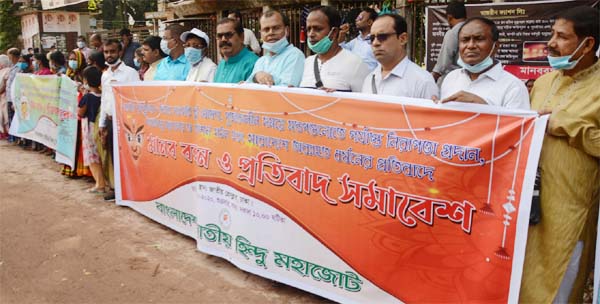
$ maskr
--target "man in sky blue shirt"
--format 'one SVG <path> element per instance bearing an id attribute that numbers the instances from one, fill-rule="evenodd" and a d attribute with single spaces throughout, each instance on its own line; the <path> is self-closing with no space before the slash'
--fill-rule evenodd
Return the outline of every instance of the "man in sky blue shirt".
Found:
<path id="1" fill-rule="evenodd" d="M 168 56 L 161 61 L 157 67 L 154 80 L 174 80 L 185 81 L 191 67 L 184 54 L 184 42 L 179 38 L 184 31 L 183 27 L 178 24 L 171 24 L 165 30 L 160 45 L 161 50 Z"/>
<path id="2" fill-rule="evenodd" d="M 214 83 L 237 83 L 242 81 L 246 81 L 251 74 L 258 57 L 257 55 L 247 49 L 243 43 L 244 39 L 244 30 L 241 24 L 234 19 L 224 18 L 218 22 L 216 33 L 219 50 L 224 57 L 218 64 L 214 79 Z"/>
<path id="3" fill-rule="evenodd" d="M 276 10 L 270 10 L 262 14 L 260 19 L 261 31 L 261 36 L 264 42 L 262 46 L 266 53 L 263 57 L 259 58 L 255 65 L 251 75 L 247 81 L 266 85 L 289 86 L 293 86 L 298 87 L 301 81 L 304 67 L 305 58 L 303 52 L 288 42 L 287 37 L 289 30 L 289 23 L 286 17 Z"/>
<path id="4" fill-rule="evenodd" d="M 347 23 L 340 26 L 340 34 L 338 38 L 341 47 L 350 51 L 359 56 L 368 66 L 371 71 L 377 67 L 378 63 L 374 55 L 370 44 L 366 38 L 369 34 L 373 23 L 378 16 L 377 12 L 370 8 L 364 8 L 355 20 L 356 27 L 360 33 L 356 38 L 347 43 L 344 41 L 350 26 Z"/>

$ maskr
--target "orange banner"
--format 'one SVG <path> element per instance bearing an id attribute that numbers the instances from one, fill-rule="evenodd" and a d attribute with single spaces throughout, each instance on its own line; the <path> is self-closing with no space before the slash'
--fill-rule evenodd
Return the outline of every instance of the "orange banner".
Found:
<path id="1" fill-rule="evenodd" d="M 196 182 L 210 182 L 228 186 L 278 210 L 338 257 L 363 278 L 394 298 L 407 302 L 505 302 L 517 296 L 526 238 L 516 241 L 518 232 L 526 235 L 533 176 L 542 139 L 539 133 L 546 121 L 529 112 L 502 112 L 494 107 L 439 105 L 413 99 L 392 103 L 369 100 L 367 95 L 340 93 L 332 94 L 300 89 L 259 89 L 255 86 L 150 83 L 152 84 L 115 86 L 118 151 L 120 162 L 120 189 L 123 201 L 144 204 L 151 203 L 181 187 Z M 194 221 L 203 217 L 200 201 Z M 256 240 L 269 244 L 268 233 Z"/>

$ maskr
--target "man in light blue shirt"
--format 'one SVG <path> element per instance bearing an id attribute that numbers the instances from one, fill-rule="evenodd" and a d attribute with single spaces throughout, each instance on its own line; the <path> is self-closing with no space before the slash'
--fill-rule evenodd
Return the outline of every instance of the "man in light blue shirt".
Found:
<path id="1" fill-rule="evenodd" d="M 247 81 L 266 85 L 289 86 L 293 86 L 298 87 L 301 81 L 304 67 L 305 58 L 303 53 L 297 48 L 287 41 L 287 35 L 289 32 L 289 23 L 287 17 L 275 10 L 269 10 L 263 14 L 260 19 L 261 31 L 261 36 L 264 42 L 262 46 L 266 53 L 264 56 L 258 59 L 250 76 Z"/>
<path id="2" fill-rule="evenodd" d="M 161 50 L 168 56 L 161 61 L 157 67 L 154 80 L 174 80 L 185 81 L 188 74 L 191 68 L 190 64 L 186 58 L 184 52 L 184 42 L 179 38 L 184 31 L 182 26 L 178 24 L 171 24 L 165 30 L 160 45 Z"/>
<path id="3" fill-rule="evenodd" d="M 347 23 L 340 26 L 340 33 L 338 39 L 341 47 L 350 51 L 359 56 L 367 65 L 371 71 L 375 69 L 378 63 L 374 55 L 369 41 L 366 39 L 370 32 L 371 27 L 378 15 L 376 11 L 370 8 L 364 8 L 355 20 L 356 27 L 360 33 L 357 37 L 349 42 L 345 42 L 346 35 L 350 27 Z"/>

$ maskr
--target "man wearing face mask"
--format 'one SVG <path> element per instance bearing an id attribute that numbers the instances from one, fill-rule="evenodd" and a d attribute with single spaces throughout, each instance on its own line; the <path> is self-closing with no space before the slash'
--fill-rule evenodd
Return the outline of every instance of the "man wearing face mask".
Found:
<path id="1" fill-rule="evenodd" d="M 186 45 L 185 50 L 185 55 L 188 61 L 192 66 L 186 79 L 187 81 L 206 82 L 211 82 L 213 81 L 216 68 L 216 64 L 209 58 L 205 56 L 208 49 L 210 39 L 206 33 L 194 27 L 192 30 L 184 32 L 180 37 L 183 42 L 184 40 Z"/>
<path id="2" fill-rule="evenodd" d="M 86 60 L 92 52 L 92 49 L 88 48 L 86 44 L 86 40 L 85 36 L 81 35 L 77 37 L 77 48 L 73 50 L 77 50 L 82 53 L 85 57 Z"/>
<path id="3" fill-rule="evenodd" d="M 476 17 L 466 20 L 459 30 L 459 57 L 456 62 L 462 68 L 450 72 L 443 81 L 441 88 L 441 103 L 453 101 L 491 105 L 509 108 L 530 109 L 528 90 L 523 82 L 503 69 L 501 63 L 493 58 L 499 47 L 499 32 L 494 22 L 486 18 Z"/>
<path id="4" fill-rule="evenodd" d="M 287 17 L 275 10 L 271 10 L 264 12 L 260 19 L 262 41 L 264 41 L 262 46 L 265 51 L 265 55 L 258 59 L 250 76 L 247 81 L 261 84 L 283 86 L 299 86 L 302 76 L 305 57 L 301 51 L 288 42 L 287 37 L 289 30 L 289 23 Z"/>
<path id="5" fill-rule="evenodd" d="M 184 53 L 184 43 L 180 37 L 184 31 L 182 26 L 178 24 L 170 24 L 165 30 L 160 45 L 161 50 L 168 56 L 158 64 L 154 80 L 174 80 L 185 81 L 191 67 Z"/>
<path id="6" fill-rule="evenodd" d="M 243 43 L 244 39 L 244 30 L 240 22 L 229 18 L 224 18 L 218 22 L 216 32 L 219 50 L 223 56 L 223 60 L 220 61 L 215 72 L 214 82 L 219 83 L 237 83 L 241 81 L 245 81 L 250 75 L 257 60 L 258 56 L 246 48 Z"/>
<path id="7" fill-rule="evenodd" d="M 308 46 L 317 55 L 312 55 L 305 60 L 302 80 L 300 86 L 310 88 L 344 91 L 361 92 L 363 81 L 366 76 L 370 72 L 368 67 L 361 58 L 351 52 L 340 47 L 337 43 L 333 43 L 333 40 L 337 40 L 341 19 L 339 12 L 332 7 L 328 6 L 319 6 L 310 10 L 307 19 L 307 26 Z"/>
<path id="8" fill-rule="evenodd" d="M 107 153 L 101 156 L 103 162 L 102 166 L 106 170 L 105 174 L 108 178 L 110 186 L 114 188 L 114 167 L 112 155 L 113 151 L 112 141 L 113 137 L 113 120 L 115 101 L 112 85 L 116 83 L 139 81 L 139 76 L 136 70 L 124 64 L 119 57 L 119 54 L 122 50 L 122 45 L 116 39 L 110 39 L 105 42 L 103 49 L 104 55 L 108 68 L 102 73 L 101 82 L 102 91 L 99 124 L 99 134 Z M 105 196 L 106 201 L 114 200 L 114 192 L 112 191 Z"/>
<path id="9" fill-rule="evenodd" d="M 542 76 L 535 81 L 531 94 L 532 108 L 542 113 L 551 113 L 541 152 L 539 164 L 541 181 L 540 192 L 541 219 L 539 223 L 529 228 L 519 303 L 582 303 L 585 283 L 593 264 L 600 186 L 600 63 L 595 53 L 599 48 L 599 28 L 600 20 L 598 10 L 587 6 L 581 6 L 559 13 L 552 28 L 552 35 L 548 43 L 548 61 L 555 70 Z"/>

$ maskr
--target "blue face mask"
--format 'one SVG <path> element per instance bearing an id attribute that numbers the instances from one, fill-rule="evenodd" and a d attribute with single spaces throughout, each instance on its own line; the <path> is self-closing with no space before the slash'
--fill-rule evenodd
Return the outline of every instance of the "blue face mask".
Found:
<path id="1" fill-rule="evenodd" d="M 488 68 L 493 65 L 493 59 L 491 58 L 491 54 L 492 54 L 495 48 L 495 44 L 492 49 L 486 58 L 482 61 L 476 64 L 472 65 L 465 63 L 460 56 L 458 57 L 457 61 L 457 65 L 465 69 L 471 73 L 475 74 L 479 74 L 480 73 Z"/>
<path id="2" fill-rule="evenodd" d="M 189 63 L 193 65 L 197 64 L 202 58 L 202 50 L 191 47 L 186 47 L 184 50 L 185 56 Z"/>
<path id="3" fill-rule="evenodd" d="M 68 63 L 69 68 L 72 70 L 77 70 L 78 66 L 78 62 L 75 60 L 69 60 Z"/>
<path id="4" fill-rule="evenodd" d="M 135 66 L 138 70 L 141 66 L 141 62 L 136 58 L 135 57 L 133 61 Z"/>
<path id="5" fill-rule="evenodd" d="M 23 71 L 25 71 L 27 69 L 28 65 L 27 63 L 23 62 L 18 62 L 17 65 L 19 68 L 20 69 Z"/>
<path id="6" fill-rule="evenodd" d="M 587 40 L 587 36 L 579 45 L 574 52 L 570 55 L 557 57 L 548 55 L 547 58 L 550 65 L 553 69 L 559 70 L 563 69 L 564 70 L 569 70 L 574 68 L 579 62 L 583 57 L 583 55 L 581 55 L 579 59 L 572 61 L 571 62 L 572 57 L 583 45 Z"/>
<path id="7" fill-rule="evenodd" d="M 275 42 L 270 43 L 268 42 L 263 42 L 262 47 L 264 50 L 278 54 L 282 53 L 284 49 L 288 46 L 289 43 L 285 35 L 284 37 L 279 40 Z"/>
<path id="8" fill-rule="evenodd" d="M 329 37 L 333 31 L 335 29 L 333 28 L 332 28 L 327 36 L 322 39 L 318 42 L 314 44 L 311 43 L 309 39 L 308 44 L 308 45 L 310 49 L 314 52 L 318 54 L 323 54 L 327 52 L 330 48 L 333 43 L 333 42 Z"/>

